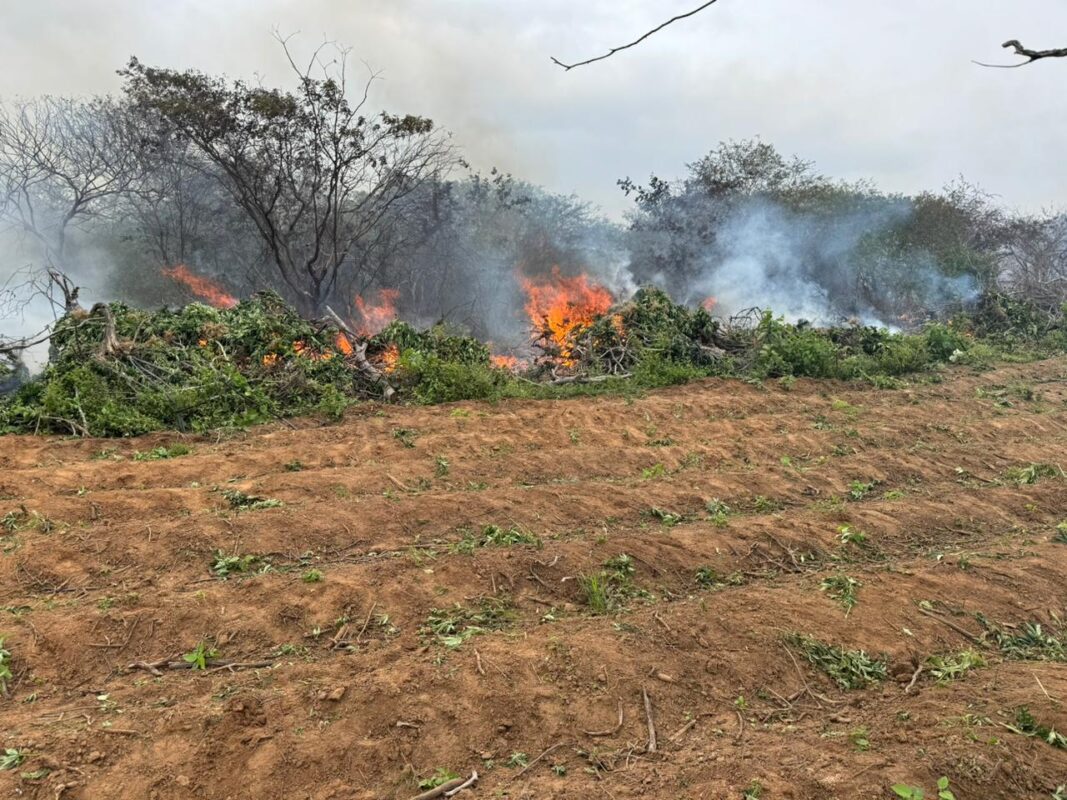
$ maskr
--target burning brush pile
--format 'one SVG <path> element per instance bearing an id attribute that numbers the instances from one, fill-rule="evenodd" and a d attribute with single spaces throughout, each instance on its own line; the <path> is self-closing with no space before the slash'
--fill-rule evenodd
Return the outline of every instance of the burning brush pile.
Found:
<path id="1" fill-rule="evenodd" d="M 879 385 L 893 385 L 898 377 L 949 362 L 985 366 L 1006 350 L 1036 354 L 1067 350 L 1065 320 L 990 296 L 971 315 L 904 334 L 854 324 L 825 329 L 787 322 L 757 308 L 725 320 L 711 315 L 712 302 L 693 309 L 676 303 L 657 288 L 643 288 L 621 303 L 589 277 L 554 274 L 522 280 L 531 333 L 530 358 L 494 355 L 487 344 L 440 324 L 423 331 L 396 319 L 396 293 L 383 291 L 373 303 L 357 299 L 353 323 L 333 313 L 318 322 L 303 318 L 277 294 L 265 291 L 241 302 L 189 274 L 172 274 L 210 304 L 192 303 L 178 310 L 142 311 L 117 303 L 96 305 L 88 312 L 74 305 L 52 330 L 48 366 L 33 381 L 8 370 L 21 386 L 0 401 L 0 432 L 47 432 L 102 436 L 134 435 L 158 429 L 203 430 L 236 427 L 309 412 L 337 416 L 351 403 L 367 399 L 400 399 L 423 403 L 515 396 L 557 396 L 580 384 L 639 387 L 663 386 L 711 375 L 753 378 L 802 377 L 870 380 Z"/>
<path id="2" fill-rule="evenodd" d="M 389 398 L 407 383 L 399 375 L 402 349 L 412 360 L 435 364 L 445 361 L 458 369 L 490 370 L 488 349 L 479 342 L 436 328 L 421 333 L 399 322 L 372 336 L 360 336 L 341 322 L 305 320 L 273 292 L 265 292 L 221 309 L 195 302 L 179 310 L 142 311 L 115 303 L 73 310 L 58 322 L 51 337 L 49 362 L 43 373 L 0 403 L 0 431 L 51 432 L 101 436 L 127 436 L 165 428 L 196 431 L 245 425 L 305 413 L 340 414 L 353 400 Z"/>

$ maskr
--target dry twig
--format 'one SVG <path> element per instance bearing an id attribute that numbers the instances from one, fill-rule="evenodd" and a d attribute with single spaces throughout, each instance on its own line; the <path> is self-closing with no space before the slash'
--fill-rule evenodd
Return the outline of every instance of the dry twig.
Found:
<path id="1" fill-rule="evenodd" d="M 692 16 L 714 4 L 718 0 L 709 0 L 700 6 L 688 12 L 677 15 L 667 20 L 628 44 L 611 48 L 609 52 L 603 55 L 570 64 L 567 64 L 552 56 L 551 61 L 567 71 L 580 66 L 586 65 L 609 58 L 616 53 L 633 47 L 659 31 L 675 22 Z"/>

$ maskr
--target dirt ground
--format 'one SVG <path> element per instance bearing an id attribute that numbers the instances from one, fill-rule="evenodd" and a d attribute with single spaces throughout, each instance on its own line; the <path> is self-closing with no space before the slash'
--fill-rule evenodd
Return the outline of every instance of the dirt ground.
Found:
<path id="1" fill-rule="evenodd" d="M 823 381 L 756 384 L 712 380 L 639 397 L 356 409 L 337 425 L 302 419 L 224 437 L 153 436 L 124 441 L 20 437 L 0 438 L 0 626 L 13 675 L 0 706 L 0 746 L 26 758 L 0 775 L 0 796 L 42 798 L 368 799 L 413 797 L 438 770 L 481 779 L 459 798 L 889 798 L 897 782 L 923 788 L 930 799 L 943 775 L 958 798 L 1050 798 L 1067 779 L 1067 751 L 1041 737 L 1067 728 L 1067 665 L 1047 659 L 1012 660 L 976 615 L 1009 636 L 1035 621 L 1054 646 L 1067 612 L 1067 544 L 1056 541 L 1058 524 L 1067 519 L 1067 482 L 1060 476 L 1009 472 L 1033 464 L 1067 464 L 1067 358 L 985 371 L 950 370 L 943 380 L 891 391 Z M 805 657 L 794 633 L 887 660 L 887 677 L 864 688 L 842 689 Z M 627 561 L 632 568 L 606 613 L 592 613 L 589 580 Z M 927 659 L 977 651 L 985 665 L 938 682 Z M 821 582 L 843 576 L 858 581 L 851 612 Z M 182 442 L 193 452 L 166 460 L 134 457 Z M 1044 734 L 1025 736 L 1017 716 L 1025 705 Z M 237 571 L 224 580 L 212 573 L 218 550 Z M 202 643 L 206 670 L 182 659 Z M 281 502 L 257 509 L 235 491 Z"/>

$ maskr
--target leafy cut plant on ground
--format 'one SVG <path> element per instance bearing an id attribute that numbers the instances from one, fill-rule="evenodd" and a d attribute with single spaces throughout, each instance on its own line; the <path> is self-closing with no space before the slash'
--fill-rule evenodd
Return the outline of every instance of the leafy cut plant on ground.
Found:
<path id="1" fill-rule="evenodd" d="M 283 503 L 277 499 L 261 497 L 249 495 L 244 492 L 234 489 L 222 491 L 224 497 L 232 508 L 239 511 L 252 510 L 258 510 L 281 507 Z"/>
<path id="2" fill-rule="evenodd" d="M 972 650 L 965 650 L 960 653 L 929 657 L 926 662 L 929 673 L 938 683 L 944 684 L 963 677 L 972 670 L 985 665 L 985 659 L 978 653 Z"/>
<path id="3" fill-rule="evenodd" d="M 786 636 L 786 643 L 794 647 L 813 665 L 825 673 L 842 689 L 861 689 L 884 680 L 887 676 L 887 664 L 885 660 L 873 658 L 862 650 L 848 650 L 835 645 L 828 644 L 808 635 L 797 633 Z"/>
<path id="4" fill-rule="evenodd" d="M 211 570 L 215 576 L 224 579 L 234 575 L 248 573 L 266 566 L 260 557 L 252 554 L 227 556 L 220 550 L 216 550 L 213 555 Z"/>
<path id="5" fill-rule="evenodd" d="M 839 574 L 824 578 L 820 584 L 820 589 L 828 594 L 832 598 L 837 601 L 846 609 L 846 617 L 858 602 L 857 591 L 862 585 L 860 581 L 847 575 Z"/>
<path id="6" fill-rule="evenodd" d="M 983 614 L 977 613 L 975 617 L 985 630 L 987 638 L 991 640 L 1007 658 L 1015 660 L 1041 660 L 1062 662 L 1067 661 L 1067 643 L 1060 636 L 1047 632 L 1041 622 L 1028 621 L 1019 625 L 999 624 L 990 620 Z"/>
<path id="7" fill-rule="evenodd" d="M 5 638 L 0 636 L 0 695 L 7 695 L 8 687 L 9 682 L 13 679 L 13 674 L 11 670 L 11 653 L 5 646 Z"/>
<path id="8" fill-rule="evenodd" d="M 1005 725 L 1006 728 L 1018 734 L 1033 738 L 1037 738 L 1058 749 L 1067 749 L 1067 737 L 1049 726 L 1038 722 L 1034 717 L 1028 706 L 1023 706 L 1016 709 L 1015 721 L 1013 725 Z"/>
<path id="9" fill-rule="evenodd" d="M 472 608 L 457 603 L 453 607 L 432 609 L 420 631 L 425 636 L 431 637 L 440 644 L 449 649 L 457 648 L 470 638 L 487 632 L 506 628 L 514 618 L 514 612 L 507 601 L 495 598 L 483 599 L 478 605 Z"/>

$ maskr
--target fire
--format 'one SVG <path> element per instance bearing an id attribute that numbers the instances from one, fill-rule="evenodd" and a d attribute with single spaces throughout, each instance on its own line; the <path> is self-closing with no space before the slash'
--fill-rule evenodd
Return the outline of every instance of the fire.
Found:
<path id="1" fill-rule="evenodd" d="M 224 291 L 219 285 L 208 279 L 193 273 L 182 263 L 169 268 L 164 268 L 162 272 L 166 276 L 173 279 L 182 284 L 198 298 L 217 308 L 231 308 L 237 305 L 238 299 Z"/>
<path id="2" fill-rule="evenodd" d="M 491 363 L 499 368 L 510 370 L 514 370 L 518 368 L 520 362 L 518 358 L 512 355 L 503 354 L 499 355 L 491 355 Z"/>
<path id="3" fill-rule="evenodd" d="M 701 303 L 701 307 L 708 312 L 712 313 L 718 305 L 718 299 L 714 296 L 707 296 Z"/>
<path id="4" fill-rule="evenodd" d="M 572 348 L 569 340 L 570 334 L 580 327 L 588 326 L 611 307 L 613 300 L 611 293 L 604 287 L 592 282 L 584 275 L 569 277 L 562 276 L 558 268 L 553 268 L 550 278 L 531 279 L 519 277 L 527 297 L 525 311 L 538 330 L 550 337 L 557 344 L 563 364 L 572 365 Z"/>
<path id="5" fill-rule="evenodd" d="M 336 336 L 335 341 L 335 345 L 340 353 L 345 356 L 353 355 L 354 349 L 352 345 L 344 334 L 339 332 Z"/>
<path id="6" fill-rule="evenodd" d="M 397 316 L 396 303 L 399 296 L 399 291 L 395 289 L 380 289 L 378 293 L 377 305 L 365 301 L 361 295 L 357 295 L 355 299 L 355 307 L 360 319 L 358 331 L 361 336 L 368 337 L 375 335 L 383 330 Z"/>
<path id="7" fill-rule="evenodd" d="M 399 348 L 395 343 L 391 343 L 381 354 L 381 359 L 383 367 L 383 371 L 387 373 L 391 373 L 395 372 L 398 366 L 400 355 Z"/>
<path id="8" fill-rule="evenodd" d="M 292 347 L 295 355 L 313 361 L 328 361 L 334 358 L 336 354 L 328 348 L 321 353 L 311 348 L 302 340 L 294 340 Z"/>
<path id="9" fill-rule="evenodd" d="M 262 362 L 263 366 L 270 368 L 275 366 L 279 359 L 279 355 L 276 353 L 268 353 L 262 357 Z"/>

